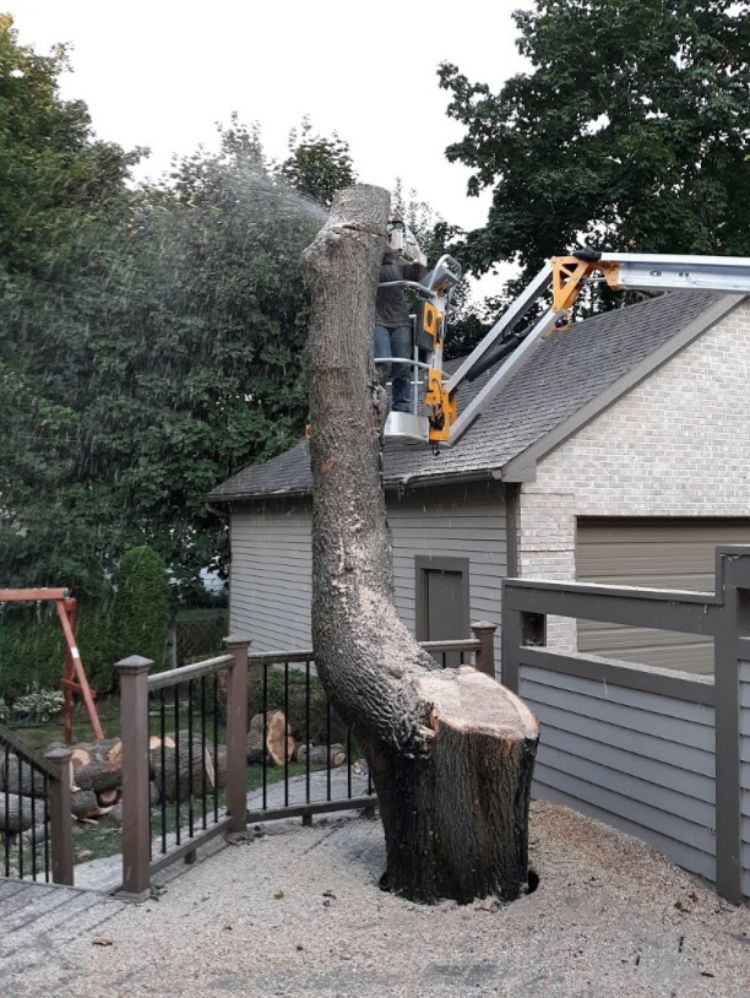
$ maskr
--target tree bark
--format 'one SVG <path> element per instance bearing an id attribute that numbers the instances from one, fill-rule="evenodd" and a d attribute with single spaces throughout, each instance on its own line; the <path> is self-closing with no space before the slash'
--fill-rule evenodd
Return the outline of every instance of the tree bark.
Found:
<path id="1" fill-rule="evenodd" d="M 345 748 L 342 744 L 336 743 L 329 747 L 327 745 L 309 746 L 301 744 L 296 747 L 295 760 L 303 764 L 306 760 L 309 752 L 309 760 L 312 765 L 330 765 L 333 769 L 345 764 L 347 757 Z"/>
<path id="2" fill-rule="evenodd" d="M 388 860 L 383 885 L 413 900 L 431 902 L 443 897 L 465 902 L 490 895 L 512 900 L 522 892 L 528 879 L 528 799 L 538 736 L 538 722 L 517 696 L 470 667 L 444 670 L 419 646 L 397 616 L 392 599 L 392 560 L 381 473 L 382 426 L 386 409 L 371 354 L 375 296 L 384 249 L 389 202 L 386 190 L 360 185 L 338 193 L 327 224 L 304 254 L 303 266 L 311 297 L 311 317 L 306 359 L 311 421 L 310 456 L 313 479 L 313 593 L 312 620 L 316 667 L 335 710 L 350 725 L 367 758 L 379 800 Z"/>
<path id="3" fill-rule="evenodd" d="M 190 752 L 188 731 L 182 730 L 177 733 L 171 733 L 164 738 L 164 764 L 162 768 L 162 752 L 160 739 L 151 739 L 158 743 L 149 750 L 151 775 L 154 782 L 166 801 L 172 803 L 176 801 L 179 793 L 180 800 L 188 798 L 190 791 Z M 202 791 L 204 771 L 207 792 L 214 788 L 216 780 L 212 755 L 208 743 L 204 753 L 200 736 L 194 733 L 192 739 L 192 793 L 198 796 Z"/>

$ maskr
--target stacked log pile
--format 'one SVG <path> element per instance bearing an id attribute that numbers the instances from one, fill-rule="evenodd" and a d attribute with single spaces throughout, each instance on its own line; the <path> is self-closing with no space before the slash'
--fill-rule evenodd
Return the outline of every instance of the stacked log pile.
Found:
<path id="1" fill-rule="evenodd" d="M 204 746 L 200 735 L 182 730 L 164 735 L 163 739 L 153 735 L 149 741 L 152 805 L 187 800 L 191 791 L 195 797 L 213 791 L 226 771 L 226 746 L 220 745 L 215 760 L 211 738 Z M 122 742 L 118 737 L 94 742 L 81 742 L 72 746 L 73 784 L 71 790 L 71 812 L 76 820 L 88 823 L 97 821 L 109 814 L 121 798 L 122 762 Z M 296 741 L 284 711 L 272 709 L 251 718 L 246 741 L 247 761 L 278 767 L 292 760 L 336 767 L 346 763 L 346 748 L 338 742 L 329 746 Z M 0 835 L 4 831 L 11 835 L 26 832 L 36 823 L 40 840 L 44 831 L 45 809 L 43 776 L 10 751 L 6 758 L 0 752 Z M 63 747 L 61 742 L 54 742 L 48 748 Z"/>

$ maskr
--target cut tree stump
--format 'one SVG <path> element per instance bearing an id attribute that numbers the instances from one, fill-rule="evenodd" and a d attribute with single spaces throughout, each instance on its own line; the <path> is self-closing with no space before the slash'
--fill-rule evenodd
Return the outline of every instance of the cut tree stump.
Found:
<path id="1" fill-rule="evenodd" d="M 282 766 L 286 760 L 290 760 L 294 757 L 295 741 L 290 728 L 287 733 L 285 716 L 282 710 L 275 709 L 266 712 L 266 725 L 265 754 L 263 750 L 263 721 L 264 717 L 262 713 L 254 715 L 251 720 L 246 740 L 247 754 L 247 762 L 252 763 L 262 762 L 264 755 L 269 763 L 274 766 Z"/>
<path id="2" fill-rule="evenodd" d="M 376 292 L 386 247 L 386 221 L 391 217 L 388 191 L 360 184 L 337 193 L 327 222 L 303 256 L 303 272 L 312 302 L 305 359 L 310 415 L 309 449 L 313 484 L 312 565 L 312 629 L 316 668 L 336 714 L 349 725 L 365 755 L 376 788 L 385 835 L 387 860 L 383 886 L 414 901 L 433 902 L 442 897 L 462 902 L 492 896 L 512 901 L 524 890 L 528 880 L 528 803 L 538 736 L 537 720 L 514 694 L 470 667 L 441 670 L 401 622 L 393 604 L 393 566 L 382 479 L 382 429 L 386 414 L 386 397 L 375 371 L 372 346 Z"/>

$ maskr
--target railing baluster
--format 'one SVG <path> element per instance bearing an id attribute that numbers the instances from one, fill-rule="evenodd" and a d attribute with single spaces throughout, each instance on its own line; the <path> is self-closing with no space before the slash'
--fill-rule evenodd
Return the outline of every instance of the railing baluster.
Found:
<path id="1" fill-rule="evenodd" d="M 43 771 L 43 789 L 44 811 L 44 840 L 43 844 L 44 852 L 45 884 L 49 882 L 50 865 L 49 862 L 49 825 L 50 821 L 49 810 L 49 786 L 47 773 Z"/>
<path id="2" fill-rule="evenodd" d="M 22 801 L 22 767 L 20 757 L 16 754 L 17 764 L 17 792 L 19 800 L 19 816 L 23 814 Z M 21 821 L 19 823 L 19 830 L 16 838 L 17 844 L 19 875 L 19 879 L 23 879 L 23 859 L 22 836 L 20 829 Z"/>
<path id="3" fill-rule="evenodd" d="M 154 836 L 153 829 L 153 813 L 151 799 L 151 789 L 149 780 L 148 820 L 148 841 L 149 861 L 153 860 L 153 840 Z M 148 692 L 149 717 L 147 723 L 146 740 L 147 738 L 147 751 L 149 754 L 149 769 L 150 767 L 150 750 L 148 746 L 150 738 L 150 707 L 152 699 L 152 694 Z"/>
<path id="4" fill-rule="evenodd" d="M 202 829 L 207 830 L 207 791 L 205 758 L 206 760 L 206 698 L 205 675 L 200 677 L 201 701 L 201 752 L 204 763 L 202 767 L 201 774 L 202 808 Z M 218 760 L 214 758 L 215 780 L 218 776 Z"/>
<path id="5" fill-rule="evenodd" d="M 352 746 L 351 729 L 347 726 L 346 739 L 347 771 L 347 794 L 348 798 L 352 798 L 352 750 L 351 752 Z"/>
<path id="6" fill-rule="evenodd" d="M 306 793 L 305 797 L 306 803 L 310 804 L 310 776 L 311 772 L 310 765 L 311 743 L 310 722 L 310 697 L 311 693 L 310 684 L 310 675 L 311 663 L 308 657 L 305 663 L 306 674 L 305 679 L 305 745 L 306 749 L 305 756 L 305 789 Z"/>
<path id="7" fill-rule="evenodd" d="M 218 673 L 213 673 L 213 688 L 213 755 L 215 762 L 218 760 L 218 703 L 219 698 L 218 693 Z M 214 822 L 218 824 L 219 818 L 219 800 L 220 782 L 218 764 L 215 765 L 214 805 L 213 803 L 214 815 Z"/>
<path id="8" fill-rule="evenodd" d="M 165 693 L 163 687 L 160 691 L 160 758 L 161 764 L 159 794 L 160 798 L 161 830 L 161 852 L 166 855 L 167 849 L 167 816 L 165 784 L 166 758 L 166 748 L 165 744 L 166 730 L 166 714 Z"/>
<path id="9" fill-rule="evenodd" d="M 285 660 L 284 665 L 284 715 L 285 719 L 283 752 L 284 756 L 284 806 L 289 806 L 289 763 L 287 745 L 288 747 L 289 723 L 288 725 L 289 702 L 289 664 Z"/>
<path id="10" fill-rule="evenodd" d="M 4 754 L 4 776 L 5 798 L 5 806 L 3 830 L 5 857 L 5 876 L 10 877 L 10 841 L 9 818 L 9 781 L 8 777 L 9 761 L 9 747 L 6 743 Z"/>
<path id="11" fill-rule="evenodd" d="M 331 802 L 331 712 L 330 701 L 326 697 L 326 733 L 327 755 L 326 759 L 327 775 L 326 786 L 327 784 L 327 801 Z"/>
<path id="12" fill-rule="evenodd" d="M 193 750 L 193 683 L 190 679 L 188 682 L 188 817 L 189 837 L 194 837 L 194 791 L 193 768 L 194 759 Z"/>
<path id="13" fill-rule="evenodd" d="M 174 715 L 175 737 L 175 814 L 176 844 L 179 846 L 181 842 L 181 828 L 180 799 L 181 794 L 180 777 L 180 722 L 179 699 L 179 688 L 180 684 L 176 683 L 174 687 Z"/>
<path id="14" fill-rule="evenodd" d="M 267 763 L 265 750 L 267 734 L 267 718 L 268 680 L 268 664 L 264 662 L 263 669 L 262 698 L 262 734 L 261 755 L 262 777 L 262 809 L 267 810 Z"/>
<path id="15" fill-rule="evenodd" d="M 36 845 L 36 803 L 35 799 L 34 770 L 33 766 L 29 765 L 30 777 L 31 809 L 31 817 L 32 821 L 31 832 L 31 853 L 32 879 L 36 882 L 37 876 Z M 21 764 L 21 760 L 19 758 L 19 768 Z"/>

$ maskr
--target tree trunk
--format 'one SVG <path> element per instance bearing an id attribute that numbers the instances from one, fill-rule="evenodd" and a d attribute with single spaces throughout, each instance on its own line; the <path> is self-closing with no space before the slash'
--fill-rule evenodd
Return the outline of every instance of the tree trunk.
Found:
<path id="1" fill-rule="evenodd" d="M 387 863 L 384 886 L 411 899 L 429 902 L 445 897 L 464 902 L 490 895 L 512 900 L 522 892 L 528 879 L 528 800 L 538 736 L 537 720 L 517 697 L 490 678 L 469 667 L 441 670 L 400 622 L 392 601 L 392 560 L 381 475 L 381 449 L 385 396 L 376 379 L 372 353 L 375 293 L 385 245 L 388 193 L 378 188 L 359 186 L 339 192 L 327 223 L 304 254 L 303 264 L 312 304 L 306 363 L 311 415 L 310 456 L 313 479 L 313 638 L 316 666 L 337 714 L 349 723 L 366 756 L 377 792 L 386 839 Z"/>

